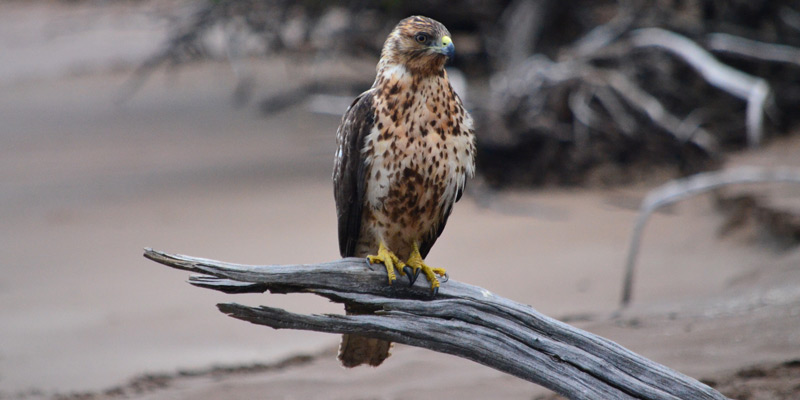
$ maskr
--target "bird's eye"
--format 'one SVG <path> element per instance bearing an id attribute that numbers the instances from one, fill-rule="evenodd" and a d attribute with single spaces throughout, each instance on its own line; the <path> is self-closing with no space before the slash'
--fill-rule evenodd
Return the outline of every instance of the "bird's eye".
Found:
<path id="1" fill-rule="evenodd" d="M 423 33 L 420 33 L 415 36 L 415 40 L 419 43 L 421 43 L 423 44 L 427 42 L 429 38 L 427 37 L 429 36 Z"/>

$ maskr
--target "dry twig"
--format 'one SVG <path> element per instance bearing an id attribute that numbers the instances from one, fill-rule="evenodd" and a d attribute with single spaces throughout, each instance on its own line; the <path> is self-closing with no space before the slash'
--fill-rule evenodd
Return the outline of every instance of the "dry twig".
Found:
<path id="1" fill-rule="evenodd" d="M 621 300 L 621 306 L 625 307 L 630 303 L 633 287 L 633 279 L 636 260 L 641 244 L 641 239 L 645 225 L 651 214 L 661 207 L 722 187 L 735 184 L 777 182 L 800 183 L 800 169 L 787 167 L 781 168 L 741 167 L 717 172 L 700 173 L 686 178 L 675 180 L 651 190 L 643 201 L 633 229 L 626 263 Z"/>

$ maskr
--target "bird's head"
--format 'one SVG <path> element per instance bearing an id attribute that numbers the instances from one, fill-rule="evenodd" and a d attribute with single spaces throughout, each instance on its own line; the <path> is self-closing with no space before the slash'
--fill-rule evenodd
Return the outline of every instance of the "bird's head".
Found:
<path id="1" fill-rule="evenodd" d="M 411 72 L 425 75 L 440 73 L 444 68 L 446 61 L 454 56 L 454 46 L 448 30 L 439 22 L 423 16 L 412 16 L 401 20 L 388 37 L 381 52 L 381 64 L 388 65 L 403 65 Z"/>

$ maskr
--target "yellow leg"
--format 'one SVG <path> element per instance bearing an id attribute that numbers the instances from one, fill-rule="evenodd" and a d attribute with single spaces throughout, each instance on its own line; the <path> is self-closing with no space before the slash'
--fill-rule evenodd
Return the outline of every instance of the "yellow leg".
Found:
<path id="1" fill-rule="evenodd" d="M 389 284 L 391 285 L 396 279 L 395 268 L 401 276 L 405 275 L 403 269 L 405 265 L 395 254 L 386 248 L 385 244 L 381 241 L 379 245 L 378 255 L 371 255 L 367 256 L 369 263 L 382 263 L 386 267 Z"/>
<path id="2" fill-rule="evenodd" d="M 440 286 L 440 282 L 435 275 L 445 276 L 446 272 L 445 269 L 439 268 L 434 268 L 427 265 L 422 258 L 416 243 L 414 243 L 412 252 L 409 258 L 406 262 L 406 265 L 412 269 L 412 275 L 416 276 L 419 270 L 424 273 L 431 286 L 431 291 L 435 294 L 437 293 Z"/>

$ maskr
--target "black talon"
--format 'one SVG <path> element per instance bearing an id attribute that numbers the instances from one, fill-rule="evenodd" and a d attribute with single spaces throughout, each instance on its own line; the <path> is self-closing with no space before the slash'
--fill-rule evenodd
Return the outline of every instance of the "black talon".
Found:
<path id="1" fill-rule="evenodd" d="M 419 276 L 421 271 L 421 268 L 419 268 L 414 271 L 413 276 L 410 280 L 411 281 L 410 286 L 414 284 Z"/>
<path id="2" fill-rule="evenodd" d="M 439 288 L 440 287 L 435 287 L 433 288 L 432 289 L 432 297 L 434 297 L 438 294 Z"/>
<path id="3" fill-rule="evenodd" d="M 409 281 L 409 287 L 413 285 L 417 278 L 419 271 L 415 274 L 412 268 L 408 266 L 403 266 L 403 270 L 407 277 Z"/>
<path id="4" fill-rule="evenodd" d="M 445 273 L 440 280 L 441 284 L 442 283 L 449 281 L 449 276 L 446 271 Z"/>

